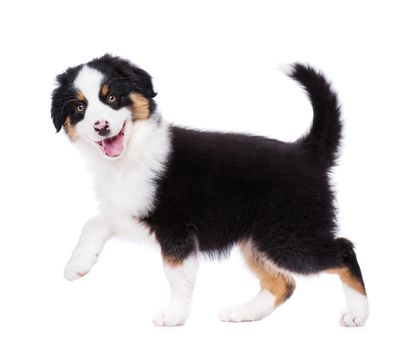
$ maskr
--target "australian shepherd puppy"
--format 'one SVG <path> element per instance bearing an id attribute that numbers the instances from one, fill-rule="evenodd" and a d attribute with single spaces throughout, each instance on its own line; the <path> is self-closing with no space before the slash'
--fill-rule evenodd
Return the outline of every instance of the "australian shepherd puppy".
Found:
<path id="1" fill-rule="evenodd" d="M 175 326 L 184 324 L 189 314 L 200 253 L 222 257 L 234 245 L 238 244 L 249 267 L 259 279 L 261 290 L 253 299 L 221 311 L 219 316 L 222 321 L 238 322 L 259 320 L 267 316 L 290 297 L 295 288 L 294 274 L 310 275 L 325 272 L 337 274 L 343 283 L 347 304 L 340 321 L 343 326 L 363 326 L 368 316 L 368 304 L 364 283 L 352 243 L 346 239 L 336 237 L 334 194 L 329 183 L 329 173 L 336 160 L 341 134 L 340 109 L 336 95 L 322 74 L 307 66 L 296 64 L 289 67 L 287 74 L 302 85 L 311 100 L 314 116 L 310 132 L 295 142 L 286 143 L 264 137 L 233 133 L 207 132 L 178 127 L 167 123 L 157 111 L 151 78 L 148 73 L 122 58 L 107 55 L 69 69 L 57 77 L 57 86 L 52 95 L 52 119 L 57 131 L 63 130 L 83 154 L 90 166 L 100 207 L 100 214 L 87 222 L 65 270 L 67 280 L 75 280 L 87 274 L 96 262 L 105 242 L 114 235 L 123 233 L 139 235 L 143 232 L 153 238 L 160 246 L 166 276 L 172 289 L 170 303 L 155 315 L 154 324 L 161 326 Z"/>

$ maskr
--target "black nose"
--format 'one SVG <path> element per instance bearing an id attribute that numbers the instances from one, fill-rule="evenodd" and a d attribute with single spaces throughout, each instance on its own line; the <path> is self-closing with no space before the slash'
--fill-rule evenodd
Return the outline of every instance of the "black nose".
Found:
<path id="1" fill-rule="evenodd" d="M 110 129 L 106 128 L 99 130 L 98 133 L 99 135 L 104 137 L 109 135 L 110 133 Z"/>
<path id="2" fill-rule="evenodd" d="M 96 121 L 94 125 L 94 130 L 101 136 L 106 136 L 110 134 L 110 126 L 108 121 L 102 120 L 98 120 L 100 121 Z"/>

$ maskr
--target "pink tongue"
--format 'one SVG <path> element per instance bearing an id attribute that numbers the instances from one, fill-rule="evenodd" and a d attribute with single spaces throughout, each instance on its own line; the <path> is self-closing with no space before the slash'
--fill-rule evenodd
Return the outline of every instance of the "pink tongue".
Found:
<path id="1" fill-rule="evenodd" d="M 123 150 L 123 137 L 122 133 L 119 133 L 118 135 L 112 138 L 106 139 L 102 141 L 102 146 L 104 151 L 109 157 L 113 157 L 117 156 L 121 154 Z"/>

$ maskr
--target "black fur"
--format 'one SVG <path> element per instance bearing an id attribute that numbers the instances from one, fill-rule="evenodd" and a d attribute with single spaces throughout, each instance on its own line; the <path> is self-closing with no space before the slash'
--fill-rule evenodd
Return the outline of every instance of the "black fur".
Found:
<path id="1" fill-rule="evenodd" d="M 158 181 L 158 189 L 155 208 L 144 220 L 154 231 L 164 254 L 182 260 L 196 248 L 212 256 L 225 254 L 236 242 L 251 239 L 256 248 L 280 267 L 293 272 L 308 274 L 342 266 L 353 266 L 354 275 L 362 280 L 351 244 L 345 244 L 346 240 L 335 238 L 336 227 L 334 197 L 329 182 L 328 170 L 335 162 L 341 135 L 340 111 L 336 96 L 323 76 L 308 67 L 296 63 L 292 76 L 304 86 L 310 97 L 314 112 L 314 118 L 310 133 L 296 142 L 286 143 L 262 137 L 230 133 L 205 132 L 176 127 L 171 127 L 172 141 L 172 151 L 165 174 Z"/>
<path id="2" fill-rule="evenodd" d="M 312 103 L 314 114 L 312 126 L 309 133 L 295 142 L 287 143 L 258 136 L 229 133 L 205 132 L 172 126 L 170 131 L 172 140 L 171 152 L 166 165 L 166 170 L 158 180 L 154 208 L 143 220 L 155 234 L 162 250 L 163 255 L 180 262 L 197 249 L 211 256 L 225 255 L 236 242 L 250 240 L 256 249 L 282 268 L 297 273 L 309 274 L 340 267 L 348 267 L 352 275 L 363 283 L 361 273 L 351 242 L 342 238 L 336 238 L 336 212 L 334 204 L 334 195 L 329 183 L 329 170 L 335 164 L 341 138 L 340 108 L 335 94 L 324 76 L 307 66 L 295 64 L 290 75 L 304 87 Z M 106 55 L 87 63 L 105 74 L 110 93 L 121 98 L 113 108 L 130 107 L 129 93 L 136 92 L 143 94 L 150 101 L 150 112 L 155 110 L 155 94 L 149 74 L 121 58 Z M 61 129 L 66 117 L 70 114 L 73 124 L 82 118 L 74 113 L 76 92 L 72 84 L 82 66 L 69 69 L 57 77 L 60 86 L 53 91 L 52 118 L 57 131 Z M 105 96 L 99 98 L 104 102 Z"/>
<path id="3" fill-rule="evenodd" d="M 82 65 L 74 67 L 68 69 L 63 73 L 57 76 L 58 87 L 53 91 L 52 96 L 51 117 L 57 132 L 60 131 L 67 117 L 75 115 L 75 111 L 77 100 L 76 91 L 72 85 L 80 70 Z M 77 122 L 81 120 L 78 118 L 72 121 Z"/>
<path id="4" fill-rule="evenodd" d="M 337 100 L 337 97 L 324 77 L 324 76 L 318 73 L 310 67 L 299 64 L 293 65 L 293 72 L 289 75 L 300 83 L 305 89 L 310 99 L 313 108 L 314 116 L 312 126 L 310 132 L 304 137 L 299 140 L 308 151 L 315 162 L 319 162 L 323 167 L 329 167 L 334 165 L 336 160 L 341 137 L 341 133 L 342 125 L 340 117 L 340 107 Z"/>
<path id="5" fill-rule="evenodd" d="M 109 95 L 112 94 L 119 98 L 114 104 L 108 104 L 113 108 L 117 109 L 132 106 L 128 95 L 132 92 L 140 93 L 148 99 L 150 112 L 153 113 L 157 105 L 153 99 L 156 95 L 154 91 L 151 78 L 148 73 L 127 61 L 121 58 L 105 54 L 104 56 L 95 59 L 87 63 L 87 65 L 102 72 L 107 79 L 102 83 L 107 85 L 109 89 Z M 78 105 L 77 92 L 72 85 L 83 65 L 67 69 L 64 73 L 57 76 L 57 82 L 59 86 L 53 91 L 52 98 L 51 116 L 55 127 L 58 133 L 60 131 L 67 117 L 70 116 L 73 124 L 78 123 L 83 117 L 83 113 L 76 113 L 76 106 Z M 100 95 L 101 102 L 107 103 L 106 96 Z"/>

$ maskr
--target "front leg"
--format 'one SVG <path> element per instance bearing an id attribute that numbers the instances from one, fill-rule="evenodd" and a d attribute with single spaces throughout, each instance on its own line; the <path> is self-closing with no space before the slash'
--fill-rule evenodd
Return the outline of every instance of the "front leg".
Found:
<path id="1" fill-rule="evenodd" d="M 155 314 L 152 322 L 157 326 L 180 326 L 185 323 L 190 313 L 193 291 L 196 275 L 198 268 L 198 259 L 197 255 L 198 247 L 196 239 L 193 232 L 184 225 L 180 224 L 178 226 L 173 223 L 172 227 L 159 227 L 155 229 L 156 238 L 160 245 L 163 259 L 164 272 L 170 284 L 171 295 L 169 303 Z"/>
<path id="2" fill-rule="evenodd" d="M 176 260 L 172 257 L 163 255 L 164 272 L 169 282 L 171 290 L 171 295 L 170 300 L 167 306 L 158 311 L 154 317 L 153 321 L 156 326 L 176 326 L 183 325 L 187 319 L 189 315 L 191 307 L 192 297 L 196 274 L 198 267 L 198 259 L 196 253 L 193 252 L 182 260 Z"/>
<path id="3" fill-rule="evenodd" d="M 65 267 L 64 273 L 65 279 L 72 281 L 80 278 L 89 272 L 95 263 L 97 262 L 98 256 L 102 250 L 105 243 L 112 235 L 112 231 L 108 227 L 103 217 L 100 215 L 90 219 L 85 225 L 83 229 L 76 247 L 73 251 L 71 257 Z"/>

